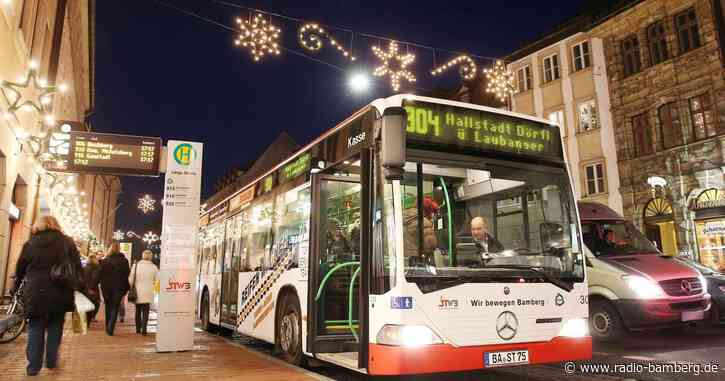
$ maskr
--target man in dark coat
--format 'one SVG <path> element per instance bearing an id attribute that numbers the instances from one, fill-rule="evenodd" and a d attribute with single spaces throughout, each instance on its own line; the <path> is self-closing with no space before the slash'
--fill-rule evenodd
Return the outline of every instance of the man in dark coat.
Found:
<path id="1" fill-rule="evenodd" d="M 129 288 L 128 278 L 130 273 L 130 267 L 128 261 L 120 251 L 119 242 L 113 242 L 108 251 L 108 254 L 101 263 L 100 280 L 102 293 L 105 305 L 106 332 L 109 336 L 113 336 L 116 322 L 118 316 L 120 305 Z"/>
<path id="2" fill-rule="evenodd" d="M 55 368 L 57 364 L 58 351 L 62 337 L 65 313 L 74 310 L 74 285 L 64 285 L 51 281 L 50 273 L 53 266 L 66 261 L 73 266 L 75 279 L 71 279 L 79 285 L 82 283 L 80 258 L 78 250 L 73 240 L 64 235 L 56 219 L 50 216 L 43 216 L 34 224 L 32 237 L 24 245 L 16 267 L 15 291 L 23 280 L 27 280 L 23 292 L 24 310 L 29 319 L 26 354 L 28 362 L 26 371 L 29 376 L 37 375 L 43 366 L 43 356 L 45 351 L 45 366 L 50 369 Z"/>

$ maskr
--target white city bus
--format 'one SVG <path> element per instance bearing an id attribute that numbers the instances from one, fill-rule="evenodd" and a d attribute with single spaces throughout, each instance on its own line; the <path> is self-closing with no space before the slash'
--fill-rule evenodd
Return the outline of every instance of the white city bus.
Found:
<path id="1" fill-rule="evenodd" d="M 409 95 L 398 95 L 375 101 L 294 154 L 247 181 L 230 194 L 212 196 L 201 219 L 198 292 L 199 315 L 206 329 L 217 325 L 275 344 L 286 361 L 299 364 L 306 355 L 368 374 L 385 375 L 444 372 L 591 358 L 591 340 L 587 328 L 588 300 L 578 216 L 558 128 L 545 120 L 470 104 Z"/>

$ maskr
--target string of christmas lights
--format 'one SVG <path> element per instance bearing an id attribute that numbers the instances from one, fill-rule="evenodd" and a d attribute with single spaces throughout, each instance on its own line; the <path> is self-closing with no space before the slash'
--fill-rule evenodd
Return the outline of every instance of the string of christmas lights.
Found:
<path id="1" fill-rule="evenodd" d="M 389 76 L 392 87 L 394 91 L 398 91 L 400 87 L 400 80 L 404 79 L 411 83 L 416 81 L 416 77 L 407 68 L 415 59 L 415 55 L 409 53 L 405 54 L 399 54 L 399 48 L 396 41 L 391 41 L 388 48 L 387 52 L 376 46 L 372 46 L 372 50 L 381 62 L 379 66 L 373 71 L 373 75 L 378 76 Z"/>
<path id="2" fill-rule="evenodd" d="M 352 55 L 349 51 L 344 48 L 322 27 L 315 23 L 309 23 L 301 26 L 298 32 L 298 40 L 300 45 L 307 50 L 314 52 L 320 51 L 322 49 L 323 45 L 322 39 L 325 38 L 329 40 L 331 45 L 335 47 L 343 56 L 355 62 L 356 57 Z"/>
<path id="3" fill-rule="evenodd" d="M 469 56 L 465 55 L 461 55 L 440 66 L 435 68 L 431 71 L 431 75 L 436 76 L 442 73 L 455 66 L 460 65 L 460 73 L 461 77 L 467 80 L 471 80 L 475 78 L 477 74 L 477 66 L 474 60 Z"/>
<path id="4" fill-rule="evenodd" d="M 486 92 L 495 94 L 501 102 L 505 102 L 506 99 L 513 94 L 515 89 L 514 84 L 514 74 L 507 70 L 503 62 L 499 60 L 495 62 L 493 68 L 487 69 L 484 70 L 487 80 Z"/>
<path id="5" fill-rule="evenodd" d="M 493 78 L 498 85 L 488 85 L 496 94 L 511 94 L 503 90 L 514 74 L 508 72 L 503 64 L 503 71 L 495 68 L 496 63 L 501 61 L 496 58 L 467 53 L 462 53 L 406 41 L 394 40 L 384 36 L 358 32 L 343 28 L 311 22 L 281 14 L 269 12 L 221 0 L 211 0 L 215 3 L 244 10 L 255 13 L 255 17 L 247 21 L 247 33 L 244 28 L 234 44 L 249 48 L 255 62 L 260 60 L 267 54 L 279 55 L 280 49 L 316 62 L 321 63 L 342 71 L 346 70 L 330 63 L 283 46 L 278 40 L 282 28 L 273 26 L 271 30 L 263 30 L 265 18 L 261 16 L 255 28 L 254 23 L 258 15 L 266 15 L 270 20 L 276 18 L 300 24 L 297 35 L 298 44 L 304 49 L 310 52 L 319 52 L 324 46 L 323 40 L 328 39 L 341 55 L 350 61 L 355 61 L 353 42 L 356 36 L 364 37 L 369 40 L 388 41 L 392 45 L 418 48 L 432 52 L 433 64 L 430 74 L 435 77 L 441 75 L 453 67 L 460 66 L 459 74 L 465 80 L 473 80 L 479 75 L 477 60 L 491 61 L 494 66 L 483 71 L 487 79 Z M 391 88 L 395 91 L 400 90 L 402 79 L 411 84 L 415 83 L 417 78 L 411 70 L 407 68 L 416 58 L 414 54 L 409 54 L 392 57 L 387 57 L 390 51 L 386 52 L 374 45 L 373 52 L 380 63 L 371 73 L 378 77 L 389 77 Z M 206 22 L 214 24 L 228 30 L 230 27 L 192 12 L 184 10 L 160 0 L 158 4 L 168 7 Z M 335 30 L 350 34 L 350 48 L 346 48 L 330 35 L 328 30 Z M 439 67 L 435 63 L 435 57 L 437 52 L 450 53 L 454 58 Z M 241 28 L 246 21 L 236 19 Z M 271 27 L 271 21 L 266 25 Z M 237 33 L 239 29 L 232 29 Z"/>
<path id="6" fill-rule="evenodd" d="M 276 27 L 266 20 L 261 13 L 256 13 L 251 20 L 244 20 L 237 18 L 236 20 L 239 25 L 241 32 L 235 42 L 236 45 L 248 48 L 255 62 L 258 61 L 267 54 L 274 55 L 279 55 L 280 53 L 278 40 L 280 35 L 281 29 Z"/>

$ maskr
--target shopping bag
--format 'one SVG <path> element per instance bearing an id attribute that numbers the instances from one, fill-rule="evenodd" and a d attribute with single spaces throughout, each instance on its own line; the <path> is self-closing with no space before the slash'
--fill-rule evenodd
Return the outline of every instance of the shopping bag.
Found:
<path id="1" fill-rule="evenodd" d="M 83 335 L 87 334 L 87 327 L 86 314 L 85 312 L 81 312 L 74 310 L 72 314 L 72 320 L 73 332 L 79 334 L 83 334 Z"/>
<path id="2" fill-rule="evenodd" d="M 76 291 L 74 293 L 74 299 L 76 310 L 82 313 L 93 311 L 95 307 L 92 301 L 86 297 L 83 293 Z"/>

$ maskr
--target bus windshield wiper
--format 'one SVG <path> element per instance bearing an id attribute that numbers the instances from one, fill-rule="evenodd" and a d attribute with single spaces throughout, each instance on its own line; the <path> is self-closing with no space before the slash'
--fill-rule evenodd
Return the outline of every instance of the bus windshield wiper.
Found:
<path id="1" fill-rule="evenodd" d="M 526 270 L 532 272 L 536 274 L 542 279 L 568 292 L 573 289 L 573 284 L 552 276 L 542 269 L 545 269 L 541 266 L 519 265 L 488 265 L 483 268 L 513 269 Z"/>

